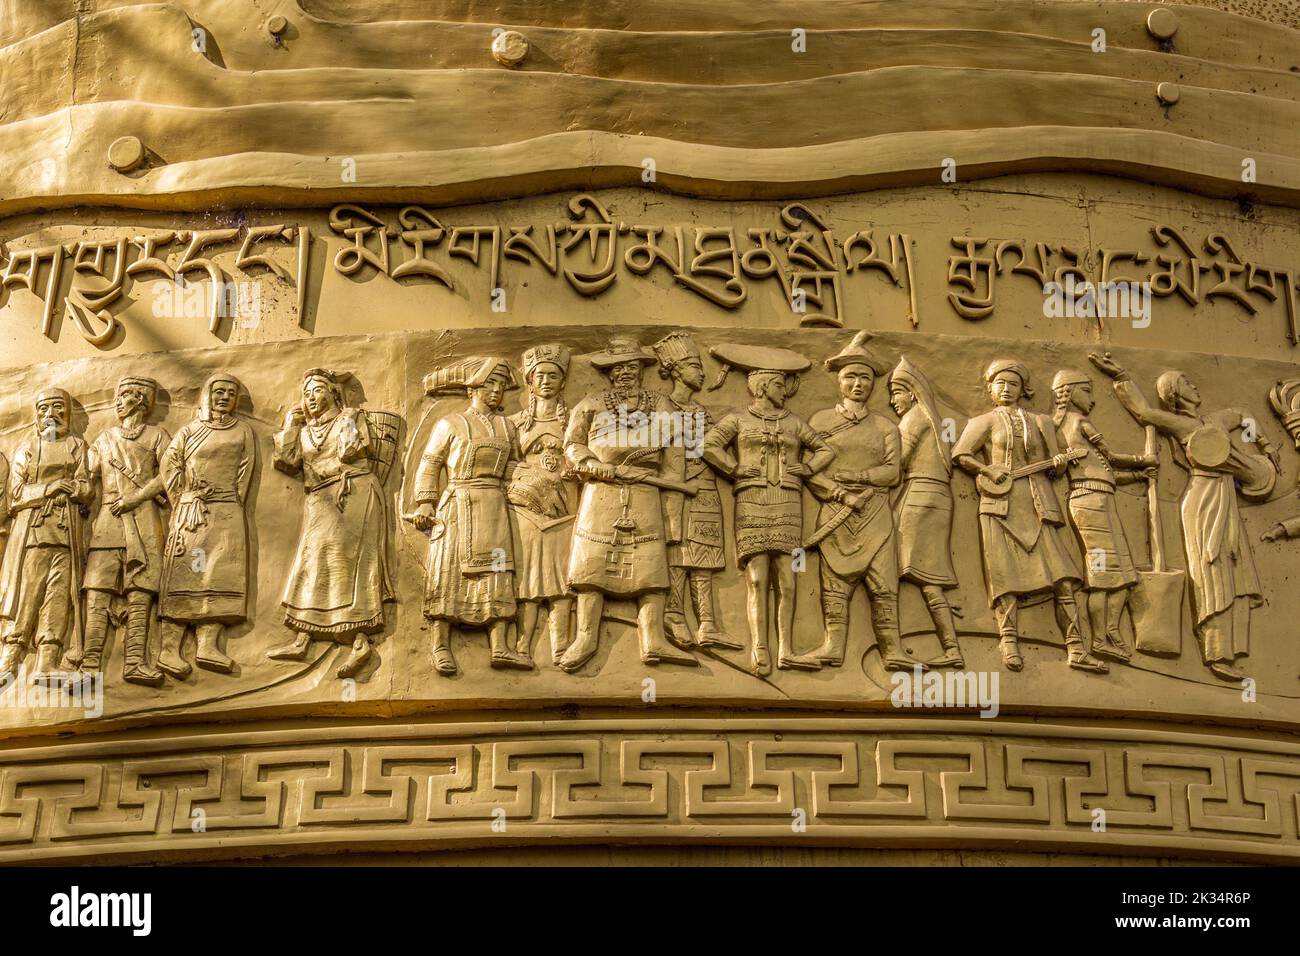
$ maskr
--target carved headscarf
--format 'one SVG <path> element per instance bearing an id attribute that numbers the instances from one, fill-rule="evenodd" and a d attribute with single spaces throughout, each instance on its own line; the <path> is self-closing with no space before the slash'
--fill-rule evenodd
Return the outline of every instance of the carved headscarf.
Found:
<path id="1" fill-rule="evenodd" d="M 926 418 L 930 422 L 933 436 L 943 464 L 947 473 L 951 475 L 952 465 L 948 451 L 944 446 L 941 434 L 941 420 L 931 384 L 925 374 L 904 356 L 889 375 L 888 384 L 901 386 L 913 395 Z"/>
<path id="2" fill-rule="evenodd" d="M 214 374 L 208 378 L 203 387 L 200 397 L 200 405 L 198 415 L 199 420 L 211 425 L 215 425 L 214 416 L 211 400 L 212 389 L 215 384 L 223 382 L 233 384 L 237 389 L 236 400 L 237 405 L 239 397 L 244 391 L 242 383 L 230 373 L 220 372 Z"/>
<path id="3" fill-rule="evenodd" d="M 337 408 L 341 410 L 345 406 L 343 389 L 340 380 L 344 377 L 344 373 L 340 373 L 321 368 L 312 368 L 305 372 L 301 388 L 305 392 L 309 384 L 314 380 L 319 381 L 327 387 L 333 396 Z"/>

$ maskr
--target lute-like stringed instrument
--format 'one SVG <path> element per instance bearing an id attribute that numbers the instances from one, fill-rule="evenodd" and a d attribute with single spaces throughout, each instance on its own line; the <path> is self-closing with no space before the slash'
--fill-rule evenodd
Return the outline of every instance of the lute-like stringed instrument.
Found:
<path id="1" fill-rule="evenodd" d="M 1053 459 L 1046 459 L 1011 470 L 996 480 L 981 474 L 976 477 L 976 485 L 982 495 L 993 497 L 1003 497 L 1011 491 L 1014 481 L 1037 473 L 1049 470 L 1053 467 Z M 1075 448 L 1066 452 L 1064 456 L 1067 461 L 1076 461 L 1087 456 L 1087 449 Z"/>

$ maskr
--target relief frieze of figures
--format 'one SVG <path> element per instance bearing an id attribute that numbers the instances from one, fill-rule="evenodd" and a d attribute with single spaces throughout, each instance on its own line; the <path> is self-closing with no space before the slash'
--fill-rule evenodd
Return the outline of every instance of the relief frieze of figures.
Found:
<path id="1" fill-rule="evenodd" d="M 230 637 L 255 623 L 250 581 L 258 547 L 254 492 L 262 458 L 296 490 L 297 540 L 278 572 L 280 641 L 257 654 L 268 673 L 329 655 L 333 676 L 349 680 L 371 667 L 384 634 L 429 660 L 431 687 L 463 675 L 463 642 L 486 639 L 491 668 L 501 672 L 557 671 L 561 680 L 600 672 L 602 645 L 628 639 L 645 668 L 685 671 L 719 659 L 755 677 L 850 670 L 849 645 L 863 637 L 884 672 L 966 667 L 972 639 L 996 638 L 997 666 L 1014 673 L 1026 668 L 1022 610 L 1048 606 L 1065 656 L 1058 666 L 1087 696 L 1087 682 L 1148 659 L 1179 657 L 1188 630 L 1209 682 L 1238 686 L 1252 676 L 1252 615 L 1266 599 L 1255 552 L 1300 534 L 1300 516 L 1250 531 L 1243 512 L 1274 495 L 1282 456 L 1249 408 L 1220 406 L 1185 372 L 1168 369 L 1144 384 L 1108 351 L 1086 353 L 1087 363 L 1057 367 L 1045 383 L 1018 354 L 942 369 L 863 330 L 814 357 L 780 345 L 735 343 L 678 329 L 652 338 L 610 337 L 594 352 L 544 340 L 517 353 L 444 355 L 420 373 L 426 427 L 407 433 L 400 413 L 362 408 L 347 370 L 306 368 L 274 434 L 261 438 L 241 409 L 250 395 L 235 373 L 213 371 L 199 389 L 193 414 L 170 434 L 157 420 L 159 381 L 133 373 L 115 383 L 111 424 L 86 439 L 72 431 L 75 396 L 53 385 L 26 398 L 31 419 L 4 462 L 4 553 L 0 568 L 0 679 L 54 687 L 102 673 L 113 634 L 121 644 L 121 682 L 159 689 L 229 676 L 239 665 Z M 1263 399 L 1300 447 L 1300 380 L 1282 380 Z M 905 647 L 899 597 L 922 601 L 934 652 Z M 949 379 L 957 372 L 983 395 L 983 408 L 954 417 Z M 978 529 L 959 544 L 977 550 L 983 579 L 959 579 L 957 519 Z M 404 591 L 395 561 L 417 542 L 420 591 Z M 974 602 L 986 605 L 995 629 L 975 634 L 960 624 Z M 810 377 L 836 399 L 799 402 Z M 1116 505 L 1124 493 L 1146 506 L 1144 523 Z M 744 404 L 721 400 L 729 375 L 743 384 Z M 579 367 L 600 385 L 575 394 L 570 381 Z M 1097 425 L 1099 404 L 1127 428 Z M 723 613 L 722 586 L 733 586 L 734 610 Z M 1161 488 L 1178 487 L 1176 503 L 1161 507 Z M 409 626 L 392 629 L 400 608 Z"/>

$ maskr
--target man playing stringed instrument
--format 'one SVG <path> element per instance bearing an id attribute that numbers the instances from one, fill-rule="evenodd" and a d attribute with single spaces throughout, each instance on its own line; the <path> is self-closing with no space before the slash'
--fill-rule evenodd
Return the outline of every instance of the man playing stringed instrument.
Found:
<path id="1" fill-rule="evenodd" d="M 969 421 L 952 450 L 953 462 L 976 478 L 981 493 L 979 515 L 983 556 L 990 603 L 998 623 L 1003 664 L 1012 672 L 1023 669 L 1017 625 L 1018 606 L 1024 597 L 1050 592 L 1055 603 L 1056 619 L 1067 646 L 1070 667 L 1104 674 L 1108 665 L 1088 652 L 1082 636 L 1075 597 L 1082 577 L 1067 549 L 1062 530 L 1065 520 L 1049 473 L 1062 474 L 1070 458 L 1058 452 L 1052 419 L 1023 409 L 1022 398 L 1032 398 L 1027 367 L 1013 359 L 995 359 L 984 374 L 994 409 Z"/>

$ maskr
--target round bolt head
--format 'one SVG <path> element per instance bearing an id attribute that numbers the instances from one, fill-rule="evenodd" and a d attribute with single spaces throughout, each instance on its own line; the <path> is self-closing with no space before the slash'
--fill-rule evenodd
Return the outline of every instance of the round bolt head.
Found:
<path id="1" fill-rule="evenodd" d="M 1149 33 L 1156 39 L 1162 41 L 1171 39 L 1177 31 L 1179 26 L 1177 18 L 1173 12 L 1165 8 L 1158 8 L 1150 12 L 1147 19 L 1147 26 Z"/>
<path id="2" fill-rule="evenodd" d="M 111 167 L 117 171 L 123 173 L 132 171 L 140 167 L 145 159 L 145 147 L 139 138 L 133 135 L 127 135 L 116 139 L 108 148 L 108 161 Z"/>
<path id="3" fill-rule="evenodd" d="M 285 17 L 281 15 L 273 15 L 267 19 L 265 26 L 266 31 L 273 37 L 277 37 L 287 29 L 288 23 Z"/>
<path id="4" fill-rule="evenodd" d="M 509 67 L 518 66 L 527 56 L 529 46 L 526 38 L 520 33 L 516 31 L 503 31 L 495 36 L 491 45 L 491 51 L 494 58 L 500 63 Z"/>
<path id="5" fill-rule="evenodd" d="M 1177 84 L 1166 82 L 1160 82 L 1156 89 L 1156 95 L 1159 101 L 1166 106 L 1170 106 L 1177 103 L 1180 97 L 1180 89 Z"/>

